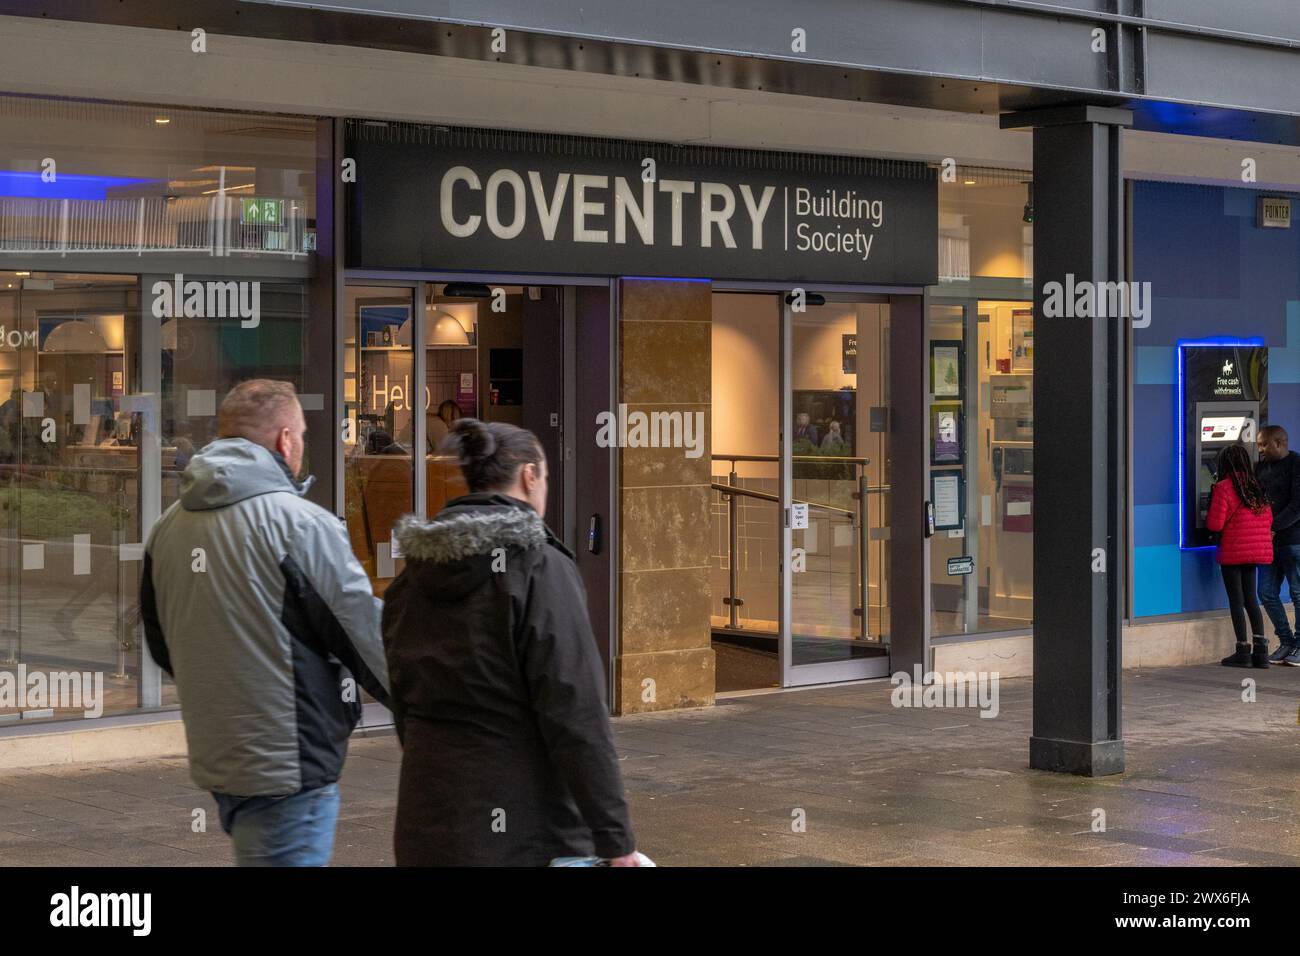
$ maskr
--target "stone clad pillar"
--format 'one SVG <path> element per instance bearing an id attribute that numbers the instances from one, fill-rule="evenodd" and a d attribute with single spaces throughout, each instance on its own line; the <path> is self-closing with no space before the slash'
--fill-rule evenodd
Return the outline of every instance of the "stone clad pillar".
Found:
<path id="1" fill-rule="evenodd" d="M 710 628 L 711 370 L 711 285 L 708 281 L 623 279 L 619 284 L 619 396 L 627 414 L 668 412 L 703 423 L 703 434 L 693 435 L 701 454 L 689 458 L 685 448 L 625 447 L 619 451 L 619 596 L 615 710 L 620 714 L 709 705 L 714 702 L 715 670 Z"/>

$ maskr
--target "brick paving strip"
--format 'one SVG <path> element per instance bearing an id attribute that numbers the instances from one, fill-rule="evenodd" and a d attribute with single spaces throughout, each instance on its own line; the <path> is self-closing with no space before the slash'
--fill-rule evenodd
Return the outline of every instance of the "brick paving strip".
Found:
<path id="1" fill-rule="evenodd" d="M 1126 671 L 1124 722 L 1128 771 L 1122 776 L 1094 780 L 1032 771 L 1027 766 L 1032 684 L 1028 678 L 1002 681 L 999 717 L 982 720 L 975 709 L 895 709 L 887 682 L 732 698 L 711 709 L 639 715 L 614 721 L 640 847 L 663 865 L 1300 865 L 1300 668 L 1253 671 L 1200 666 Z M 80 866 L 111 865 L 188 866 L 230 865 L 230 852 L 209 795 L 192 787 L 184 757 L 7 772 L 0 776 L 0 865 Z M 334 865 L 392 865 L 391 835 L 400 752 L 393 736 L 354 740 L 345 773 Z M 1243 677 L 1258 681 L 1257 701 L 1241 701 Z M 1093 829 L 1098 809 L 1105 812 L 1105 832 Z M 206 815 L 206 831 L 196 832 L 196 810 Z"/>

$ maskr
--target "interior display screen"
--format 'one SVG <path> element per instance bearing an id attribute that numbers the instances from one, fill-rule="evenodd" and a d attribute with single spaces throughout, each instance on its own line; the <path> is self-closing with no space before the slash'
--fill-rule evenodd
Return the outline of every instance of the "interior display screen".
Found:
<path id="1" fill-rule="evenodd" d="M 1201 420 L 1201 442 L 1213 441 L 1218 442 L 1235 442 L 1239 440 L 1251 440 L 1253 431 L 1251 419 L 1247 416 L 1229 416 L 1227 417 L 1206 417 Z"/>

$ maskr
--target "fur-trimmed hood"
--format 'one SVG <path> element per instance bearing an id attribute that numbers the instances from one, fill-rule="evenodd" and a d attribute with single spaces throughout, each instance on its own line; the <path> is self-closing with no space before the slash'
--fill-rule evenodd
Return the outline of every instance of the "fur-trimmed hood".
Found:
<path id="1" fill-rule="evenodd" d="M 522 503 L 501 495 L 471 495 L 452 500 L 434 519 L 423 519 L 411 514 L 402 518 L 393 529 L 402 557 L 439 564 L 447 564 L 478 556 L 490 555 L 498 548 L 540 549 L 546 544 L 550 536 L 543 520 L 533 509 Z"/>

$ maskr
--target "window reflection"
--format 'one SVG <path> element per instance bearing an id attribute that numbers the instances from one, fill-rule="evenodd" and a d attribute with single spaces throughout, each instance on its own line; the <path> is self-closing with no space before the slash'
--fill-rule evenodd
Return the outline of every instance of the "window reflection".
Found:
<path id="1" fill-rule="evenodd" d="M 310 466 L 320 479 L 311 494 L 317 502 L 330 503 L 333 417 L 325 399 L 333 376 L 307 340 L 308 287 L 315 236 L 316 123 L 306 119 L 0 96 L 0 441 L 0 670 L 102 675 L 104 716 L 176 701 L 169 681 L 146 664 L 137 610 L 142 543 L 153 519 L 178 497 L 181 473 L 193 454 L 216 435 L 216 410 L 229 388 L 242 379 L 264 376 L 293 382 L 302 396 L 307 417 Z M 210 300 L 159 308 L 154 286 L 199 280 L 231 288 L 241 306 L 258 306 L 257 318 L 209 309 Z M 0 723 L 82 715 L 60 709 L 0 707 Z M 42 157 L 57 156 L 57 169 L 43 177 Z"/>
<path id="2" fill-rule="evenodd" d="M 77 717 L 92 707 L 103 715 L 134 709 L 138 694 L 137 595 L 139 562 L 130 559 L 141 541 L 139 419 L 122 399 L 139 385 L 125 356 L 137 347 L 140 315 L 137 277 L 131 276 L 0 272 L 0 323 L 7 331 L 0 352 L 0 548 L 3 583 L 0 598 L 0 667 L 10 671 L 102 674 L 102 699 L 69 708 L 70 698 L 40 700 L 28 695 L 0 713 L 12 718 Z"/>
<path id="3" fill-rule="evenodd" d="M 1033 600 L 1032 591 L 1034 506 L 1033 483 L 1033 314 L 1030 302 L 979 300 L 958 304 L 931 304 L 930 316 L 931 380 L 930 384 L 931 476 L 960 476 L 960 520 L 954 528 L 945 526 L 942 513 L 931 543 L 932 633 L 936 636 L 1019 629 L 1032 625 Z M 959 351 L 962 368 L 953 385 L 937 374 L 947 353 Z M 957 427 L 950 436 L 941 425 L 950 414 Z M 962 557 L 973 559 L 970 573 L 960 573 Z"/>
<path id="4" fill-rule="evenodd" d="M 414 366 L 412 343 L 413 295 L 411 289 L 353 286 L 347 289 L 348 336 L 346 342 L 344 376 L 348 422 L 345 431 L 345 518 L 353 550 L 365 568 L 377 594 L 381 594 L 403 566 L 395 547 L 391 531 L 399 518 L 413 509 L 412 453 L 414 438 L 415 405 L 422 397 L 412 395 Z"/>

